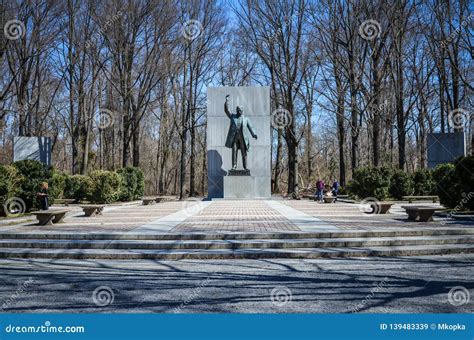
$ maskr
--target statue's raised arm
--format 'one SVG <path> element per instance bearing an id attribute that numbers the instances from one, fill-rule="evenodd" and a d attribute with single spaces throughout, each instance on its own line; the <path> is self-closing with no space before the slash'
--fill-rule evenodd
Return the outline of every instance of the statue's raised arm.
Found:
<path id="1" fill-rule="evenodd" d="M 226 95 L 224 107 L 224 110 L 226 114 L 230 119 L 232 114 L 229 110 L 228 106 L 229 104 L 228 105 L 230 95 Z"/>

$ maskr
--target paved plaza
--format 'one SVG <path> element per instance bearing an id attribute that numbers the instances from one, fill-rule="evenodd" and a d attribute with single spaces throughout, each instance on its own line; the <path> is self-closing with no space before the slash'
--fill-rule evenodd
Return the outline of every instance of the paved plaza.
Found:
<path id="1" fill-rule="evenodd" d="M 382 215 L 365 214 L 359 205 L 350 203 L 322 204 L 307 200 L 275 200 L 242 200 L 228 201 L 224 200 L 208 201 L 197 200 L 179 201 L 170 201 L 152 205 L 143 205 L 139 202 L 123 205 L 113 205 L 106 207 L 103 214 L 92 218 L 85 218 L 79 206 L 71 206 L 64 223 L 45 226 L 38 226 L 33 218 L 22 223 L 13 225 L 6 222 L 0 225 L 0 232 L 30 233 L 35 232 L 126 232 L 140 233 L 153 232 L 157 233 L 168 232 L 173 233 L 190 232 L 312 232 L 334 230 L 371 230 L 391 228 L 433 228 L 434 226 L 446 228 L 455 227 L 472 227 L 472 222 L 459 222 L 436 217 L 434 222 L 426 223 L 408 221 L 405 213 L 401 206 L 407 203 L 396 203 L 391 209 L 390 214 Z M 441 206 L 433 203 L 416 203 L 420 205 Z"/>
<path id="2" fill-rule="evenodd" d="M 4 249 L 20 242 L 26 251 L 36 254 L 51 251 L 49 247 L 58 247 L 50 258 L 0 258 L 0 308 L 6 312 L 59 312 L 63 313 L 86 312 L 237 313 L 458 313 L 472 312 L 473 266 L 474 255 L 464 251 L 454 255 L 404 256 L 370 257 L 351 257 L 350 252 L 359 249 L 377 249 L 375 245 L 411 244 L 418 248 L 431 247 L 457 248 L 459 242 L 465 243 L 463 247 L 471 248 L 473 223 L 436 218 L 432 223 L 409 222 L 400 204 L 395 204 L 388 215 L 372 215 L 364 213 L 357 204 L 346 203 L 322 204 L 307 200 L 300 201 L 276 199 L 239 201 L 215 200 L 170 201 L 146 206 L 139 203 L 107 206 L 101 216 L 86 218 L 78 206 L 71 206 L 64 223 L 40 227 L 29 216 L 16 221 L 3 220 L 0 229 Z M 265 254 L 267 247 L 287 246 L 299 243 L 319 244 L 321 248 L 284 250 L 304 253 L 301 258 L 214 259 L 210 257 L 197 260 L 182 258 L 177 261 L 137 258 L 133 260 L 95 258 L 69 259 L 56 256 L 68 252 L 82 253 L 101 252 L 133 252 L 126 247 L 134 245 L 136 254 L 176 252 L 238 253 L 239 246 L 261 247 L 254 251 Z M 69 240 L 68 236 L 104 234 L 124 236 L 120 241 Z M 449 292 L 460 287 L 470 294 L 468 301 L 457 306 L 449 302 Z M 349 253 L 343 258 L 311 259 L 311 253 L 338 250 L 337 245 Z M 65 249 L 72 242 L 78 246 L 84 242 L 92 249 Z M 343 235 L 336 238 L 323 238 L 335 233 Z M 348 232 L 360 235 L 346 239 Z M 193 235 L 199 235 L 197 239 L 185 241 Z M 371 237 L 363 233 L 382 234 Z M 248 235 L 244 240 L 239 240 L 240 235 Z M 36 249 L 34 243 L 44 244 Z M 41 236 L 46 240 L 33 240 Z M 279 239 L 278 234 L 289 238 Z"/>

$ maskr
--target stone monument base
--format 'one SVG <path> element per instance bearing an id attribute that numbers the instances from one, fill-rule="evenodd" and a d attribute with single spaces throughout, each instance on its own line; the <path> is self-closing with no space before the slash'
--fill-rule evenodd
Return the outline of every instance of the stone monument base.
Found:
<path id="1" fill-rule="evenodd" d="M 235 175 L 231 176 L 223 176 L 224 187 L 224 191 L 223 195 L 224 199 L 257 198 L 270 198 L 271 196 L 270 187 L 266 181 L 270 182 L 270 178 L 263 177 L 259 177 L 248 175 L 238 176 Z"/>

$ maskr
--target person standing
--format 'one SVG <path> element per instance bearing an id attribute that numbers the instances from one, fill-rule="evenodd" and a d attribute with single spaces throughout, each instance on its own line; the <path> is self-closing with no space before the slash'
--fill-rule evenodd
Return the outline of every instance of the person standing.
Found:
<path id="1" fill-rule="evenodd" d="M 47 182 L 43 182 L 40 187 L 40 191 L 38 192 L 38 196 L 40 200 L 41 208 L 43 210 L 49 210 L 49 198 L 48 194 L 49 186 Z"/>
<path id="2" fill-rule="evenodd" d="M 323 197 L 324 183 L 321 179 L 319 179 L 316 184 L 316 201 L 322 202 L 323 201 Z"/>
<path id="3" fill-rule="evenodd" d="M 335 198 L 335 201 L 337 201 L 337 199 L 339 188 L 340 187 L 338 182 L 337 179 L 335 179 L 332 186 L 332 193 Z"/>
<path id="4" fill-rule="evenodd" d="M 325 184 L 323 180 L 321 180 L 320 183 L 320 189 L 319 187 L 320 193 L 320 202 L 323 202 L 324 192 Z"/>

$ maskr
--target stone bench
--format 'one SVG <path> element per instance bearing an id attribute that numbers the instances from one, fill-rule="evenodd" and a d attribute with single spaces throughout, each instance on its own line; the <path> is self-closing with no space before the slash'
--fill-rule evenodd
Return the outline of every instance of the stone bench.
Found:
<path id="1" fill-rule="evenodd" d="M 402 206 L 403 209 L 405 209 L 408 215 L 408 219 L 413 221 L 428 222 L 433 221 L 433 216 L 436 211 L 441 209 L 437 207 L 421 206 Z"/>
<path id="2" fill-rule="evenodd" d="M 388 202 L 378 202 L 379 209 L 378 213 L 381 214 L 387 214 L 394 203 Z"/>
<path id="3" fill-rule="evenodd" d="M 439 197 L 437 196 L 402 196 L 402 198 L 404 201 L 408 201 L 410 203 L 414 202 L 412 201 L 417 201 L 428 200 L 434 202 L 432 203 L 436 203 L 439 201 Z"/>
<path id="4" fill-rule="evenodd" d="M 324 203 L 334 203 L 337 197 L 333 196 L 325 196 L 323 197 Z"/>
<path id="5" fill-rule="evenodd" d="M 370 206 L 371 211 L 365 211 L 365 213 L 370 214 L 387 214 L 394 203 L 393 202 L 373 201 L 369 201 L 365 203 L 362 204 Z"/>
<path id="6" fill-rule="evenodd" d="M 70 210 L 64 209 L 51 209 L 49 210 L 44 210 L 31 212 L 31 214 L 35 215 L 38 221 L 39 226 L 40 225 L 50 225 L 62 222 L 65 216 L 69 211 Z"/>
<path id="7" fill-rule="evenodd" d="M 143 205 L 152 205 L 160 201 L 156 201 L 161 198 L 160 197 L 154 196 L 150 197 L 143 197 L 142 199 Z"/>
<path id="8" fill-rule="evenodd" d="M 83 209 L 84 215 L 84 216 L 89 217 L 93 216 L 102 215 L 103 210 L 105 206 L 106 205 L 84 205 L 80 206 Z"/>

